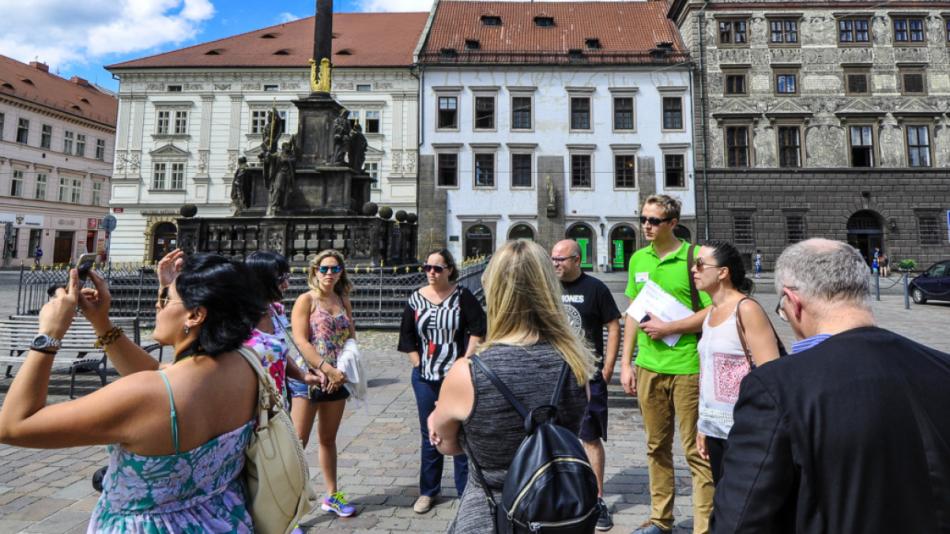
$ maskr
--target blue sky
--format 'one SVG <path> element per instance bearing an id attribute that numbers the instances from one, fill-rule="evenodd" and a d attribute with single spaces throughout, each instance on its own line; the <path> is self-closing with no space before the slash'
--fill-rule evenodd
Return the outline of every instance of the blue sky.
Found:
<path id="1" fill-rule="evenodd" d="M 0 37 L 0 54 L 25 62 L 37 59 L 49 64 L 52 71 L 66 78 L 77 75 L 112 90 L 117 89 L 117 83 L 102 66 L 155 54 L 225 37 L 312 15 L 314 11 L 315 0 L 0 0 L 0 20 L 20 22 L 12 28 L 5 28 Z M 431 0 L 336 0 L 333 7 L 336 12 L 372 11 L 426 11 L 431 5 Z"/>

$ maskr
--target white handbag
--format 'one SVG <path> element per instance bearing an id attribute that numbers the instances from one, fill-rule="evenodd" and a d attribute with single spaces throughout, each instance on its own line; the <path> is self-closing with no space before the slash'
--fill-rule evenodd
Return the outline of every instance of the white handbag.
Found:
<path id="1" fill-rule="evenodd" d="M 309 482 L 309 471 L 301 444 L 290 418 L 284 408 L 282 398 L 269 375 L 265 372 L 255 351 L 245 346 L 238 350 L 258 375 L 259 409 L 258 422 L 247 448 L 244 472 L 247 492 L 247 505 L 253 520 L 255 531 L 264 534 L 289 534 L 300 520 L 316 506 L 318 499 Z"/>

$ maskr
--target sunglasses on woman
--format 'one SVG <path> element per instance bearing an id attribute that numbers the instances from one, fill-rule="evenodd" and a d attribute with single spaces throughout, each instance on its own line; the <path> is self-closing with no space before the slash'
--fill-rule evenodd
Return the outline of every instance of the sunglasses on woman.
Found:
<path id="1" fill-rule="evenodd" d="M 703 272 L 706 267 L 715 268 L 719 268 L 723 266 L 708 263 L 701 257 L 697 257 L 694 261 L 694 265 L 698 273 L 699 272 Z"/>
<path id="2" fill-rule="evenodd" d="M 180 299 L 174 299 L 169 296 L 169 287 L 161 287 L 159 294 L 158 302 L 158 306 L 159 310 L 163 310 L 171 302 L 184 302 Z"/>
<path id="3" fill-rule="evenodd" d="M 337 274 L 342 273 L 343 267 L 339 265 L 334 265 L 332 266 L 318 266 L 318 272 L 322 274 L 332 273 Z"/>
<path id="4" fill-rule="evenodd" d="M 435 264 L 425 264 L 422 268 L 426 273 L 431 272 L 435 272 L 436 274 L 440 274 L 445 270 L 446 266 Z"/>

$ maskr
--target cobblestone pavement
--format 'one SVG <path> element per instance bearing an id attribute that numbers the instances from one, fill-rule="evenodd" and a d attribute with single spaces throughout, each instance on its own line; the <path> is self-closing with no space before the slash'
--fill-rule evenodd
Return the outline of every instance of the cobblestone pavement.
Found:
<path id="1" fill-rule="evenodd" d="M 339 484 L 360 510 L 357 516 L 343 520 L 318 511 L 307 518 L 302 525 L 309 532 L 406 532 L 427 533 L 444 532 L 456 512 L 451 462 L 447 462 L 443 482 L 445 498 L 430 514 L 417 515 L 410 509 L 417 495 L 419 441 L 418 423 L 405 356 L 394 351 L 396 335 L 391 332 L 360 332 L 361 343 L 370 361 L 370 401 L 364 408 L 349 406 L 339 436 Z M 31 450 L 0 446 L 0 533 L 82 533 L 98 496 L 90 486 L 91 473 L 106 463 L 105 447 L 90 447 L 48 451 Z M 610 440 L 607 445 L 606 499 L 614 512 L 616 533 L 628 533 L 648 516 L 649 502 L 642 422 L 632 399 L 626 397 L 615 379 L 610 388 Z M 901 296 L 887 295 L 873 305 L 880 325 L 949 352 L 950 342 L 940 334 L 950 322 L 950 304 L 915 306 L 905 312 Z M 675 510 L 678 534 L 691 532 L 690 480 L 678 443 L 676 453 L 677 496 Z M 771 280 L 764 279 L 758 295 L 787 344 L 793 340 L 790 329 L 772 314 L 776 301 L 770 286 Z M 64 400 L 68 392 L 68 374 L 54 374 L 51 384 L 51 403 Z M 320 491 L 322 484 L 314 443 L 307 451 L 314 486 Z M 81 378 L 80 394 L 91 392 L 98 382 L 93 375 Z M 626 301 L 619 293 L 620 278 L 615 274 L 608 280 L 620 303 Z M 11 380 L 0 377 L 0 397 L 4 396 Z"/>

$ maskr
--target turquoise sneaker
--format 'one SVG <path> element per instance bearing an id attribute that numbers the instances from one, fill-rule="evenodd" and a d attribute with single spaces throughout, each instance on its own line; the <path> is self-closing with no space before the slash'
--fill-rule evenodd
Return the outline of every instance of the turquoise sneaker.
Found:
<path id="1" fill-rule="evenodd" d="M 332 512 L 341 517 L 351 517 L 356 511 L 355 507 L 347 503 L 345 496 L 342 492 L 337 491 L 337 492 L 323 499 L 321 507 L 323 511 Z"/>

